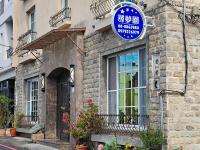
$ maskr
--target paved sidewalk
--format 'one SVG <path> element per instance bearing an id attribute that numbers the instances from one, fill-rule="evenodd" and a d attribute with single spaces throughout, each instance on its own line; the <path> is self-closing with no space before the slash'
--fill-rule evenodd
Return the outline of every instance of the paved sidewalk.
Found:
<path id="1" fill-rule="evenodd" d="M 30 144 L 26 144 L 21 147 L 24 148 L 28 150 L 59 150 L 48 146 L 47 146 L 39 144 L 35 144 L 34 143 Z"/>
<path id="2" fill-rule="evenodd" d="M 31 143 L 32 142 L 31 140 L 27 138 L 15 137 L 0 137 L 0 150 L 59 150 L 48 146 L 47 146 L 39 144 Z"/>

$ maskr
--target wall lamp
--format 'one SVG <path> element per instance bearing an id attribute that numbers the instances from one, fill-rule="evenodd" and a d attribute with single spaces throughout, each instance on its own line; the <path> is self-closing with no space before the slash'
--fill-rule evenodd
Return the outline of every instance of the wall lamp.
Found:
<path id="1" fill-rule="evenodd" d="M 44 92 L 45 92 L 45 73 L 42 73 L 41 76 L 41 91 Z"/>
<path id="2" fill-rule="evenodd" d="M 75 74 L 74 76 L 75 65 L 73 64 L 71 64 L 70 67 L 70 86 L 73 87 L 74 87 L 74 80 L 75 76 L 74 78 Z"/>

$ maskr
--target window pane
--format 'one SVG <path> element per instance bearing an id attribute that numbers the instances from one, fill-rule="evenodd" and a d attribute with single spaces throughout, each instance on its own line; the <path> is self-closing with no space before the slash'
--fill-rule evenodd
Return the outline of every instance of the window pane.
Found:
<path id="1" fill-rule="evenodd" d="M 124 90 L 119 90 L 119 104 L 120 108 L 122 106 L 124 106 L 124 97 L 125 95 Z"/>
<path id="2" fill-rule="evenodd" d="M 132 89 L 132 106 L 137 106 L 138 108 L 138 89 Z"/>
<path id="3" fill-rule="evenodd" d="M 108 89 L 111 90 L 116 90 L 116 58 L 114 57 L 112 58 L 110 58 L 108 62 L 109 63 L 109 67 L 108 70 L 109 68 L 108 73 L 109 74 L 108 77 L 109 75 L 108 82 Z"/>
<path id="4" fill-rule="evenodd" d="M 140 106 L 142 107 L 146 107 L 147 103 L 147 94 L 146 89 L 140 89 Z"/>
<path id="5" fill-rule="evenodd" d="M 27 101 L 30 101 L 31 90 L 30 87 L 31 89 L 31 84 L 29 80 L 27 83 Z"/>
<path id="6" fill-rule="evenodd" d="M 132 77 L 131 73 L 126 73 L 125 80 L 126 78 L 126 88 L 131 88 L 131 83 Z"/>
<path id="7" fill-rule="evenodd" d="M 119 80 L 118 78 L 119 82 L 119 89 L 124 89 L 125 83 L 125 73 L 119 73 L 118 76 Z"/>
<path id="8" fill-rule="evenodd" d="M 125 70 L 125 55 L 121 55 L 120 57 L 119 55 L 119 72 L 124 72 Z"/>
<path id="9" fill-rule="evenodd" d="M 116 101 L 117 103 L 116 98 L 116 92 L 109 92 L 108 95 L 108 101 L 109 111 L 108 109 L 109 112 L 107 113 L 112 114 L 116 114 L 117 113 L 116 108 L 117 108 L 117 104 Z"/>
<path id="10" fill-rule="evenodd" d="M 30 102 L 27 102 L 27 115 L 30 115 Z"/>
<path id="11" fill-rule="evenodd" d="M 137 117 L 138 113 L 138 107 L 133 107 L 132 110 L 132 116 Z"/>
<path id="12" fill-rule="evenodd" d="M 139 61 L 138 56 L 138 52 L 133 52 L 133 56 L 132 65 L 133 70 L 138 70 L 138 65 Z"/>
<path id="13" fill-rule="evenodd" d="M 127 55 L 126 53 L 126 71 L 131 71 L 131 68 L 133 67 L 131 67 L 133 59 L 132 53 L 128 53 Z"/>
<path id="14" fill-rule="evenodd" d="M 139 51 L 140 53 L 140 86 L 146 86 L 146 51 L 147 50 L 143 49 Z"/>
<path id="15" fill-rule="evenodd" d="M 130 115 L 131 117 L 131 114 L 132 108 L 130 107 L 126 107 L 126 115 Z"/>
<path id="16" fill-rule="evenodd" d="M 126 106 L 131 106 L 131 89 L 127 89 L 126 92 Z"/>
<path id="17" fill-rule="evenodd" d="M 138 87 L 138 70 L 133 70 L 132 79 L 132 87 Z"/>

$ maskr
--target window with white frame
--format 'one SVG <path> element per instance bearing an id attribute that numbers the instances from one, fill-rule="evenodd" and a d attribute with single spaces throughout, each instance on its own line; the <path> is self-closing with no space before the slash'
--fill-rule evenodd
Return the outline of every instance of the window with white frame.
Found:
<path id="1" fill-rule="evenodd" d="M 38 109 L 38 90 L 39 92 L 38 83 L 38 78 L 33 78 L 35 79 L 31 79 L 27 80 L 27 101 L 26 114 L 27 116 L 31 116 L 31 121 L 37 121 Z"/>
<path id="2" fill-rule="evenodd" d="M 31 8 L 31 9 L 28 13 L 28 21 L 29 29 L 31 32 L 30 37 L 30 41 L 33 41 L 35 38 L 34 34 L 35 36 L 34 32 L 36 32 L 36 27 L 35 23 L 36 25 L 35 16 L 35 7 Z"/>
<path id="3" fill-rule="evenodd" d="M 133 115 L 131 116 L 138 115 L 147 115 L 147 92 L 146 88 L 147 80 L 146 82 L 147 74 L 147 62 L 146 49 L 144 48 L 140 48 L 142 49 L 137 49 L 118 54 L 114 56 L 108 57 L 107 62 L 107 86 L 108 108 L 108 114 L 116 114 Z"/>

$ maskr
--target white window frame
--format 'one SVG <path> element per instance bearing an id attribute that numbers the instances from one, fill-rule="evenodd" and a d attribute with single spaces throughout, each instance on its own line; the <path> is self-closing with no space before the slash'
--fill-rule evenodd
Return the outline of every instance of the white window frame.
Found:
<path id="1" fill-rule="evenodd" d="M 142 46 L 144 47 L 134 48 L 121 53 L 112 55 L 107 57 L 107 113 L 109 116 L 109 93 L 112 92 L 116 92 L 116 108 L 117 112 L 115 113 L 119 114 L 119 107 L 120 109 L 119 102 L 119 86 L 118 82 L 119 78 L 119 73 L 120 73 L 118 69 L 119 69 L 119 61 L 118 57 L 121 55 L 126 55 L 126 54 L 131 52 L 133 53 L 135 51 L 139 53 L 139 51 L 145 49 L 147 55 L 147 51 L 146 47 Z M 115 57 L 116 59 L 116 90 L 109 90 L 109 59 Z M 140 61 L 140 56 L 138 53 L 138 83 L 138 87 L 132 87 L 132 83 L 131 81 L 131 86 L 130 90 L 137 89 L 138 89 L 138 107 L 137 105 L 138 110 L 138 114 L 140 114 L 141 109 L 140 102 L 140 89 L 146 89 L 147 92 L 147 73 L 148 75 L 147 68 L 147 62 L 146 63 L 146 86 L 140 86 L 140 65 L 139 67 Z M 131 95 L 131 108 L 135 108 L 134 107 L 132 103 L 132 93 Z M 126 84 L 124 84 L 124 92 L 126 92 L 127 88 L 126 89 Z M 126 98 L 126 94 L 124 94 L 124 104 L 125 104 Z M 124 78 L 124 83 L 126 83 L 126 78 Z M 124 109 L 126 109 L 125 105 L 124 107 Z M 138 119 L 138 122 L 140 125 L 139 121 Z M 147 58 L 146 57 L 146 62 L 147 60 Z M 148 107 L 148 106 L 149 105 L 145 106 Z M 140 126 L 139 128 L 141 129 Z M 142 107 L 144 107 L 143 105 Z"/>
<path id="2" fill-rule="evenodd" d="M 26 94 L 27 95 L 26 102 L 26 114 L 27 116 L 32 116 L 32 114 L 33 110 L 31 109 L 33 109 L 32 104 L 33 102 L 37 102 L 36 108 L 37 106 L 37 111 L 34 110 L 34 111 L 38 116 L 38 107 L 39 91 L 39 79 L 38 77 L 36 78 L 28 79 L 26 82 L 27 85 L 26 86 L 27 91 Z M 37 82 L 37 89 L 34 89 L 35 90 L 37 90 L 37 94 L 38 96 L 36 100 L 34 99 L 32 93 L 33 95 L 32 91 L 33 93 L 33 84 L 35 82 Z M 31 110 L 28 110 L 28 106 L 29 104 L 29 109 Z M 32 117 L 31 117 L 31 121 L 33 121 L 35 120 L 32 120 Z M 29 84 L 30 81 L 30 87 L 28 86 Z"/>
<path id="3" fill-rule="evenodd" d="M 30 32 L 36 32 L 36 18 L 35 7 L 31 9 L 29 13 L 28 11 L 28 29 L 32 31 Z M 35 37 L 34 38 L 34 33 L 31 33 L 29 37 L 29 42 L 32 42 L 33 41 Z M 32 20 L 32 14 L 34 18 L 33 19 L 33 23 Z"/>

